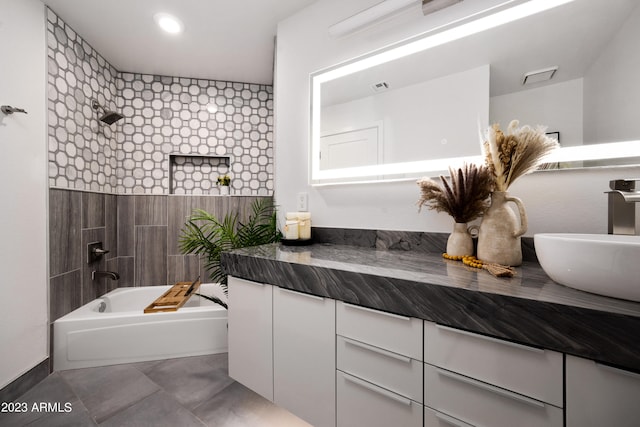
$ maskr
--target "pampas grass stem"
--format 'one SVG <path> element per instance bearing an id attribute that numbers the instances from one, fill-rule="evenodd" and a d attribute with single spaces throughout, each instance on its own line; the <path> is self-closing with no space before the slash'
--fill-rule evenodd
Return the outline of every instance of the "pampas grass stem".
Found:
<path id="1" fill-rule="evenodd" d="M 449 168 L 450 176 L 449 180 L 441 175 L 438 181 L 428 178 L 424 178 L 418 181 L 422 193 L 418 204 L 420 208 L 425 205 L 430 209 L 446 213 L 453 217 L 455 222 L 466 223 L 471 221 L 481 215 L 487 207 L 487 200 L 492 188 L 491 173 L 487 167 L 470 164 L 465 164 L 462 168 L 456 169 Z"/>
<path id="2" fill-rule="evenodd" d="M 497 124 L 489 127 L 483 147 L 485 154 L 485 162 L 493 176 L 496 191 L 506 191 L 513 182 L 518 178 L 537 169 L 543 159 L 558 146 L 557 141 L 546 136 L 544 127 L 533 128 L 529 126 L 518 127 L 519 121 L 513 120 L 508 126 L 506 134 L 502 132 Z"/>

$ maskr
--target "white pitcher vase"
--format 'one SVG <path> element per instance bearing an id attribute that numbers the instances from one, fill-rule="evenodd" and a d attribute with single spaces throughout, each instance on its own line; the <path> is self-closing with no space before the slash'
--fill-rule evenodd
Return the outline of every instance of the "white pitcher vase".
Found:
<path id="1" fill-rule="evenodd" d="M 511 266 L 518 266 L 522 264 L 521 236 L 526 232 L 528 224 L 527 218 L 523 203 L 519 198 L 509 196 L 507 192 L 501 191 L 494 191 L 491 196 L 491 204 L 485 213 L 479 228 L 478 239 L 477 258 L 483 261 Z M 519 214 L 519 221 L 514 211 L 506 203 L 513 202 L 517 206 Z"/>

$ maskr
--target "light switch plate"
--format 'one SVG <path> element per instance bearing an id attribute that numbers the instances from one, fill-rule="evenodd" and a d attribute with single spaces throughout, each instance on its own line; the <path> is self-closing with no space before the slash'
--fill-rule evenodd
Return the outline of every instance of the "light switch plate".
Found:
<path id="1" fill-rule="evenodd" d="M 299 211 L 308 211 L 308 193 L 304 192 L 300 192 L 297 196 L 297 205 L 296 209 Z"/>

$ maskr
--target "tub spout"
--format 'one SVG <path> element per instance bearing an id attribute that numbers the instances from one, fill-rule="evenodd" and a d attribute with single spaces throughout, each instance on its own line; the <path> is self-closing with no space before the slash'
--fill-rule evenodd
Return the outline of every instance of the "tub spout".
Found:
<path id="1" fill-rule="evenodd" d="M 110 279 L 111 280 L 118 280 L 120 277 L 118 273 L 109 271 L 92 271 L 92 280 L 99 278 L 105 277 Z"/>

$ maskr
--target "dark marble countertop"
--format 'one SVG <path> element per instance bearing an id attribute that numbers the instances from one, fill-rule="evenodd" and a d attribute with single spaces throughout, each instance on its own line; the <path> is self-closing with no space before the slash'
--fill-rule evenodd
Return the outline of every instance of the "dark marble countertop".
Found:
<path id="1" fill-rule="evenodd" d="M 445 325 L 539 347 L 575 355 L 640 372 L 640 304 L 596 295 L 572 289 L 552 282 L 536 262 L 524 262 L 514 278 L 498 278 L 485 271 L 470 268 L 459 262 L 446 260 L 436 253 L 390 250 L 326 244 L 295 247 L 272 244 L 257 247 L 240 249 L 223 255 L 223 266 L 230 275 L 398 314 L 429 320 Z"/>

